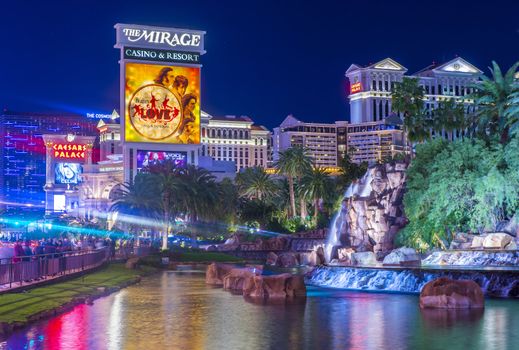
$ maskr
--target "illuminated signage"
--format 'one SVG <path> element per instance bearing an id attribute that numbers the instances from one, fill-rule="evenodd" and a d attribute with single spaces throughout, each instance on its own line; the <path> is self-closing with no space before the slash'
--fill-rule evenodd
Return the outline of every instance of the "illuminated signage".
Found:
<path id="1" fill-rule="evenodd" d="M 112 115 L 110 114 L 92 113 L 86 113 L 87 118 L 96 119 L 111 119 Z"/>
<path id="2" fill-rule="evenodd" d="M 159 65 L 136 63 L 126 63 L 125 114 L 125 142 L 148 142 L 174 144 L 200 144 L 200 68 L 196 67 L 163 66 Z"/>
<path id="3" fill-rule="evenodd" d="M 55 184 L 77 184 L 80 182 L 80 178 L 82 171 L 82 166 L 77 163 L 55 163 Z"/>
<path id="4" fill-rule="evenodd" d="M 206 32 L 182 29 L 144 26 L 125 24 L 116 24 L 115 26 L 117 33 L 117 42 L 116 47 L 133 46 L 152 48 L 175 48 L 181 50 L 191 50 L 199 52 L 203 52 L 203 36 Z"/>
<path id="5" fill-rule="evenodd" d="M 84 159 L 85 157 L 86 145 L 76 144 L 55 144 L 52 146 L 54 153 L 54 157 L 57 158 L 80 159 Z"/>
<path id="6" fill-rule="evenodd" d="M 138 48 L 124 47 L 124 59 L 135 59 L 149 61 L 171 62 L 176 63 L 191 63 L 195 64 L 199 63 L 200 57 L 200 53 L 190 52 L 170 51 L 166 50 L 148 49 Z"/>
<path id="7" fill-rule="evenodd" d="M 140 170 L 143 168 L 150 166 L 161 164 L 168 160 L 172 161 L 175 165 L 181 167 L 185 167 L 187 163 L 187 152 L 173 152 L 155 151 L 137 150 L 137 169 Z"/>
<path id="8" fill-rule="evenodd" d="M 353 94 L 362 91 L 362 86 L 360 82 L 356 82 L 356 83 L 351 84 L 350 89 L 350 93 Z"/>

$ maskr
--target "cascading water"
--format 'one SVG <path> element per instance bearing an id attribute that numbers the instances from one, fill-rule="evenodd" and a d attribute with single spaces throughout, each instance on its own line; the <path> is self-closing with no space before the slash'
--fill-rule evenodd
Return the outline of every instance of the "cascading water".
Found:
<path id="1" fill-rule="evenodd" d="M 305 280 L 307 284 L 323 287 L 369 291 L 415 293 L 419 293 L 426 283 L 440 277 L 448 277 L 452 279 L 471 279 L 479 285 L 487 296 L 519 298 L 519 271 L 455 271 L 427 269 L 377 269 L 346 267 L 334 267 L 322 266 L 314 269 L 311 273 L 307 275 Z"/>
<path id="2" fill-rule="evenodd" d="M 344 223 L 342 212 L 348 210 L 342 205 L 335 215 L 331 223 L 325 245 L 325 258 L 327 263 L 330 263 L 332 252 L 334 247 L 340 245 L 340 234 L 342 226 Z M 371 185 L 372 177 L 372 172 L 368 170 L 358 182 L 353 182 L 346 190 L 343 196 L 343 200 L 345 200 L 355 196 L 360 198 L 367 197 L 371 194 L 372 189 Z"/>
<path id="3" fill-rule="evenodd" d="M 326 240 L 324 249 L 325 257 L 326 262 L 328 263 L 332 260 L 331 259 L 332 250 L 334 246 L 339 245 L 339 236 L 337 226 L 337 221 L 340 216 L 340 211 L 338 211 L 335 215 L 331 223 Z"/>

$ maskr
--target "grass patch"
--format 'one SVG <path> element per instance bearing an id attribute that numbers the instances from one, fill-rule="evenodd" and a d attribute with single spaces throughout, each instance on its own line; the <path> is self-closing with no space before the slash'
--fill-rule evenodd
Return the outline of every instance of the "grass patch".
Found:
<path id="1" fill-rule="evenodd" d="M 107 288 L 120 286 L 133 280 L 138 277 L 156 271 L 152 267 L 142 266 L 140 270 L 131 270 L 124 267 L 124 264 L 118 264 L 114 263 L 95 272 L 63 282 L 60 282 L 46 286 L 34 288 L 22 293 L 11 293 L 0 295 L 0 322 L 8 323 L 17 322 L 26 322 L 30 316 L 46 311 L 54 309 L 70 302 L 75 298 L 99 295 L 104 293 L 96 288 L 103 287 Z"/>

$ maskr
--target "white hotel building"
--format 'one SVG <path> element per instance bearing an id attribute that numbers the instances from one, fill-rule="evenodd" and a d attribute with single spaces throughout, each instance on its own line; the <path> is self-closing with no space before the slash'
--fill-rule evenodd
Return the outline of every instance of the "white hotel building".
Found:
<path id="1" fill-rule="evenodd" d="M 404 151 L 405 142 L 402 131 L 395 121 L 395 114 L 392 110 L 391 99 L 391 92 L 396 82 L 401 82 L 404 77 L 418 78 L 419 84 L 425 89 L 425 107 L 429 114 L 443 101 L 454 99 L 458 102 L 464 104 L 467 113 L 473 112 L 473 103 L 465 98 L 471 91 L 470 85 L 478 81 L 483 72 L 462 58 L 458 57 L 441 65 L 433 64 L 411 75 L 406 75 L 408 69 L 390 58 L 365 67 L 353 63 L 345 73 L 350 82 L 350 117 L 351 123 L 348 127 L 348 146 L 355 149 L 353 160 L 357 162 L 365 161 L 375 162 L 387 157 L 392 157 Z M 453 137 L 459 137 L 459 131 Z M 444 132 L 441 137 L 446 137 Z"/>
<path id="2" fill-rule="evenodd" d="M 214 116 L 202 111 L 201 116 L 201 132 L 202 156 L 209 156 L 218 161 L 233 161 L 236 165 L 236 170 L 239 171 L 244 168 L 256 166 L 266 168 L 270 159 L 270 140 L 271 134 L 269 130 L 263 126 L 255 125 L 251 118 L 244 116 Z"/>

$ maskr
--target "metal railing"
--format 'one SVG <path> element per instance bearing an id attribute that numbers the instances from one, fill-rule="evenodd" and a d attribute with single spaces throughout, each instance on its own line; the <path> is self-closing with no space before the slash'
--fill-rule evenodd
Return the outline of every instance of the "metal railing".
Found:
<path id="1" fill-rule="evenodd" d="M 37 283 L 46 279 L 82 271 L 98 267 L 108 260 L 110 256 L 109 247 L 86 251 L 75 251 L 16 257 L 0 259 L 0 287 L 7 289 L 12 288 L 14 283 L 16 287 L 26 284 L 32 284 Z"/>

